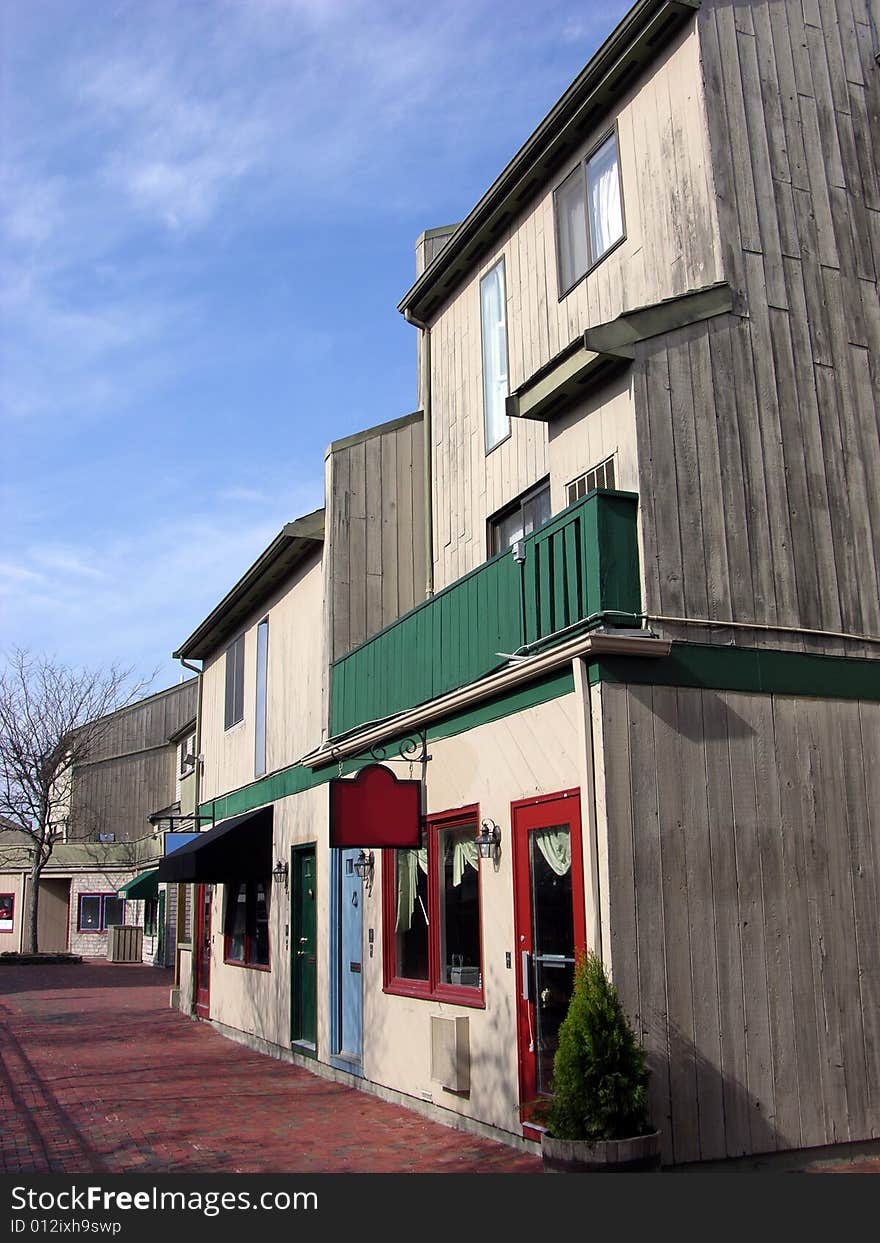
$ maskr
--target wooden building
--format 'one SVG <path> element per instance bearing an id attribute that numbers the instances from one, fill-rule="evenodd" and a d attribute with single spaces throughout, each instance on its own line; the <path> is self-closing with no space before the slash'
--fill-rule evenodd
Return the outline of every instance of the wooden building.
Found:
<path id="1" fill-rule="evenodd" d="M 603 955 L 649 1053 L 652 1112 L 670 1164 L 868 1140 L 880 1129 L 877 752 L 880 741 L 880 298 L 880 52 L 876 8 L 863 0 L 639 0 L 462 223 L 422 235 L 415 283 L 399 304 L 420 342 L 420 412 L 330 448 L 323 515 L 292 523 L 180 650 L 203 663 L 201 808 L 216 826 L 178 863 L 175 878 L 199 881 L 201 941 L 185 1002 L 235 1035 L 451 1121 L 528 1145 L 538 1138 L 531 1107 L 546 1092 L 576 951 L 587 944 Z M 403 847 L 381 817 L 410 779 L 418 784 L 421 815 Z M 341 783 L 361 791 L 360 811 L 332 813 Z"/>
<path id="2" fill-rule="evenodd" d="M 192 739 L 196 716 L 197 679 L 191 679 L 128 706 L 106 717 L 87 760 L 73 768 L 65 806 L 58 811 L 65 828 L 41 876 L 38 915 L 38 946 L 41 951 L 68 951 L 88 957 L 106 957 L 110 926 L 123 923 L 144 928 L 143 960 L 160 966 L 173 965 L 177 931 L 177 891 L 159 891 L 152 866 L 163 851 L 165 822 L 153 824 L 148 817 L 161 809 L 171 816 L 179 810 L 181 790 L 194 766 L 180 764 Z M 30 867 L 25 835 L 4 833 L 0 827 L 0 891 L 8 889 L 16 913 L 3 947 L 17 952 L 22 947 L 27 877 Z"/>

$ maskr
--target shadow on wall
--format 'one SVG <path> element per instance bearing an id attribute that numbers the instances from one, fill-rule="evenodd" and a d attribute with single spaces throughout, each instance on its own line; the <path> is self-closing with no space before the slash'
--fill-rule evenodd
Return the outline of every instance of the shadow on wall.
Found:
<path id="1" fill-rule="evenodd" d="M 748 1087 L 709 1060 L 680 1028 L 668 1022 L 665 1013 L 657 1013 L 637 1023 L 636 1030 L 641 1030 L 651 1076 L 649 1088 L 651 1116 L 654 1126 L 662 1132 L 662 1161 L 664 1165 L 771 1153 L 792 1147 L 778 1131 Z M 661 1047 L 666 1038 L 666 1053 Z"/>

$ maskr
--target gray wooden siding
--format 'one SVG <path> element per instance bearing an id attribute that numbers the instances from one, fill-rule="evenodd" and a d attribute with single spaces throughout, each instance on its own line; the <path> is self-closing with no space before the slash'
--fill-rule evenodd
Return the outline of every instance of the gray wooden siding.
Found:
<path id="1" fill-rule="evenodd" d="M 645 1044 L 652 1068 L 651 1099 L 655 1123 L 664 1131 L 665 1160 L 682 1162 L 866 1139 L 880 1135 L 880 908 L 878 902 L 880 847 L 880 778 L 876 758 L 880 737 L 880 705 L 606 684 L 601 690 L 610 886 L 610 949 L 615 982 Z"/>
<path id="2" fill-rule="evenodd" d="M 331 660 L 337 659 L 425 598 L 426 578 L 425 574 L 423 429 L 420 417 L 398 425 L 378 429 L 331 449 L 327 460 L 326 483 L 327 526 L 325 540 L 326 586 L 326 620 Z"/>
<path id="3" fill-rule="evenodd" d="M 177 747 L 168 740 L 195 717 L 197 704 L 197 680 L 193 678 L 174 688 L 129 707 L 110 718 L 89 761 L 73 771 L 70 807 L 70 840 L 96 840 L 99 833 L 115 833 L 115 841 L 132 841 L 149 835 L 148 814 L 170 804 L 176 796 Z"/>
<path id="4" fill-rule="evenodd" d="M 471 570 L 486 558 L 486 518 L 551 472 L 545 425 L 513 419 L 510 438 L 486 456 L 484 439 L 479 281 L 503 255 L 505 266 L 510 391 L 514 391 L 591 326 L 610 320 L 622 313 L 723 279 L 696 28 L 691 22 L 636 82 L 615 111 L 598 117 L 568 161 L 526 204 L 432 325 L 433 483 L 435 586 L 441 588 Z M 553 191 L 569 170 L 617 123 L 627 238 L 564 297 L 558 296 Z M 596 464 L 586 460 L 566 465 L 568 479 Z"/>
<path id="5" fill-rule="evenodd" d="M 862 0 L 835 0 L 802 8 L 800 3 L 703 1 L 698 20 L 715 177 L 729 279 L 746 300 L 747 317 L 729 316 L 644 343 L 635 366 L 636 413 L 644 525 L 647 608 L 654 612 L 880 635 L 880 305 L 880 77 L 872 57 L 878 46 Z M 875 655 L 878 648 L 852 645 L 849 650 Z M 828 642 L 824 650 L 843 651 L 843 644 Z"/>

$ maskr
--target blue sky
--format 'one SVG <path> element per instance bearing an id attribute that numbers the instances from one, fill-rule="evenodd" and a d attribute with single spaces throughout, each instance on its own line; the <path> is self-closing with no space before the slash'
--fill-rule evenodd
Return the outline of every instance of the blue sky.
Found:
<path id="1" fill-rule="evenodd" d="M 169 656 L 288 520 L 322 504 L 323 452 L 331 440 L 408 412 L 415 407 L 415 333 L 395 308 L 414 277 L 414 242 L 420 231 L 464 217 L 630 5 L 610 0 L 603 4 L 474 0 L 424 5 L 371 0 L 0 0 L 0 613 L 0 647 L 16 642 L 75 664 L 120 663 L 155 678 L 153 691 L 177 681 L 181 668 Z"/>

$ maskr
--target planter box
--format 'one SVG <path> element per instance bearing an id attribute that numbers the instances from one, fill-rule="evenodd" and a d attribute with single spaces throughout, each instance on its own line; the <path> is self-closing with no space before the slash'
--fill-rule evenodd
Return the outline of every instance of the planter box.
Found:
<path id="1" fill-rule="evenodd" d="M 616 1140 L 598 1141 L 577 1141 L 557 1139 L 545 1133 L 541 1136 L 542 1155 L 545 1173 L 601 1173 L 658 1171 L 660 1167 L 660 1132 L 654 1132 L 647 1135 Z"/>

